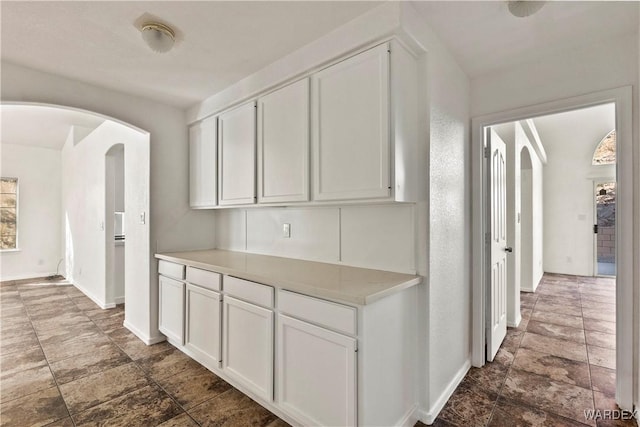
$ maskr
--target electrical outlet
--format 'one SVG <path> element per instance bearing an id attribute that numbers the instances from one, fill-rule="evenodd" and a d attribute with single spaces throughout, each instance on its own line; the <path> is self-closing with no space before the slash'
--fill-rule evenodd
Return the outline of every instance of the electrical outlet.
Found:
<path id="1" fill-rule="evenodd" d="M 288 223 L 284 223 L 283 226 L 283 237 L 286 238 L 290 238 L 291 236 L 290 224 Z"/>

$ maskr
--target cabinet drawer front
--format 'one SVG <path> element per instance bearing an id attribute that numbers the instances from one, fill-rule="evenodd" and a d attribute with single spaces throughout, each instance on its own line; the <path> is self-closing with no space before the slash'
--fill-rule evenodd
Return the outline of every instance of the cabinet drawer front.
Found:
<path id="1" fill-rule="evenodd" d="M 355 335 L 357 331 L 357 317 L 355 308 L 299 294 L 287 291 L 281 290 L 278 295 L 278 306 L 280 311 L 294 317 L 341 332 L 352 335 Z"/>
<path id="2" fill-rule="evenodd" d="M 174 278 L 179 280 L 183 280 L 185 276 L 185 266 L 183 265 L 170 262 L 162 260 L 160 260 L 158 269 L 159 273 L 165 276 Z"/>
<path id="3" fill-rule="evenodd" d="M 194 284 L 216 291 L 220 291 L 221 287 L 221 274 L 213 272 L 192 267 L 187 267 L 186 274 L 186 278 L 187 282 Z"/>
<path id="4" fill-rule="evenodd" d="M 224 281 L 224 289 L 227 294 L 255 304 L 267 307 L 274 307 L 274 289 L 270 286 L 264 285 L 249 281 L 229 276 L 225 276 Z"/>

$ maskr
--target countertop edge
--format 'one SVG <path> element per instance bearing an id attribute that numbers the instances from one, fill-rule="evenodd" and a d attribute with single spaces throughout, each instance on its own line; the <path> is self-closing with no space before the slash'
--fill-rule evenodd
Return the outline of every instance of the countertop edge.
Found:
<path id="1" fill-rule="evenodd" d="M 362 306 L 369 305 L 377 301 L 394 294 L 422 283 L 424 277 L 405 273 L 390 272 L 383 270 L 375 270 L 388 273 L 401 274 L 412 276 L 411 279 L 401 282 L 386 289 L 364 296 L 346 295 L 342 293 L 320 288 L 307 286 L 303 284 L 284 281 L 275 281 L 266 276 L 262 276 L 214 264 L 196 261 L 190 259 L 164 253 L 157 253 L 153 256 L 158 259 L 181 264 L 192 267 L 198 268 L 268 285 L 278 288 L 311 296 L 331 300 L 337 302 Z M 235 253 L 249 255 L 258 255 L 241 252 L 225 251 Z M 338 267 L 344 266 L 339 264 L 323 263 Z M 366 270 L 373 270 L 361 267 L 345 266 L 344 267 L 359 268 Z M 290 258 L 286 259 L 293 261 L 307 261 Z M 184 250 L 185 254 L 189 252 Z M 174 255 L 179 252 L 173 252 Z"/>

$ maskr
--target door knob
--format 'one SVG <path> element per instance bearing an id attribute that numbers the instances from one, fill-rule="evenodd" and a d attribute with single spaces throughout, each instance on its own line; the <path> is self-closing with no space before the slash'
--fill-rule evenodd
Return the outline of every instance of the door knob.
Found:
<path id="1" fill-rule="evenodd" d="M 506 252 L 511 253 L 513 252 L 513 248 L 511 247 L 506 247 L 505 250 Z"/>

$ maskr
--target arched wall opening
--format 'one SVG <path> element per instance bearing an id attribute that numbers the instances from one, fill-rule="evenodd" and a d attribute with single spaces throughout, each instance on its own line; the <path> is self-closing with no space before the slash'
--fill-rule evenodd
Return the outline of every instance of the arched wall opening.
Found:
<path id="1" fill-rule="evenodd" d="M 535 290 L 533 272 L 534 253 L 533 244 L 533 169 L 531 156 L 527 147 L 523 147 L 520 153 L 521 179 L 520 183 L 521 187 L 520 191 L 521 221 L 521 263 L 520 267 L 521 279 L 521 288 L 525 290 Z"/>
<path id="2" fill-rule="evenodd" d="M 148 307 L 151 264 L 149 214 L 150 204 L 150 136 L 148 132 L 114 118 L 90 111 L 61 105 L 26 102 L 3 102 L 3 144 L 8 142 L 4 131 L 10 127 L 5 119 L 5 109 L 27 114 L 27 120 L 16 120 L 16 116 L 11 116 L 11 122 L 19 132 L 11 133 L 16 141 L 44 126 L 33 126 L 35 116 L 48 119 L 44 128 L 58 128 L 59 144 L 45 148 L 59 151 L 60 174 L 59 205 L 49 214 L 56 217 L 60 228 L 51 232 L 56 234 L 59 247 L 57 254 L 62 261 L 59 272 L 102 308 L 109 308 L 125 300 L 139 303 L 126 305 L 124 324 L 136 334 L 146 336 L 135 325 L 146 325 L 149 321 Z M 115 199 L 107 197 L 107 192 L 114 192 L 115 184 L 108 181 L 115 178 L 116 159 L 121 159 L 119 175 L 125 179 L 122 190 L 124 209 L 123 224 L 126 231 L 127 247 L 124 257 L 123 289 L 114 288 L 114 271 Z"/>
<path id="3" fill-rule="evenodd" d="M 125 147 L 123 143 L 117 143 L 108 149 L 105 155 L 105 237 L 106 273 L 105 290 L 107 303 L 120 304 L 125 303 L 125 277 L 126 229 L 124 225 L 124 216 L 126 212 L 125 193 L 125 176 L 124 172 L 125 156 Z"/>

